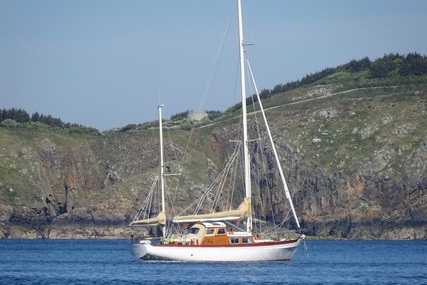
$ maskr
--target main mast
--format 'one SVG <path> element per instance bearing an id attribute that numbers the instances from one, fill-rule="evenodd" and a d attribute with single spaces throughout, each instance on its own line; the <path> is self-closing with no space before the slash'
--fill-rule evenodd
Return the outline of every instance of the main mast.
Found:
<path id="1" fill-rule="evenodd" d="M 245 190 L 245 194 L 246 198 L 251 198 L 251 188 L 250 165 L 250 158 L 248 148 L 247 120 L 246 99 L 247 95 L 246 94 L 245 67 L 245 55 L 243 33 L 242 9 L 241 4 L 241 0 L 237 0 L 238 16 L 239 49 L 240 73 L 241 88 L 242 106 L 242 119 L 243 139 L 242 137 L 243 145 L 244 164 Z M 252 211 L 250 215 L 247 219 L 247 231 L 250 232 L 252 231 Z"/>
<path id="2" fill-rule="evenodd" d="M 165 213 L 165 201 L 164 180 L 164 164 L 163 143 L 163 139 L 162 118 L 162 109 L 165 105 L 159 105 L 158 107 L 159 127 L 159 132 L 160 144 L 159 142 L 160 148 L 160 179 L 161 193 L 161 197 L 162 201 L 161 202 L 162 212 Z M 163 239 L 166 235 L 165 231 L 165 227 L 163 224 L 162 229 Z"/>

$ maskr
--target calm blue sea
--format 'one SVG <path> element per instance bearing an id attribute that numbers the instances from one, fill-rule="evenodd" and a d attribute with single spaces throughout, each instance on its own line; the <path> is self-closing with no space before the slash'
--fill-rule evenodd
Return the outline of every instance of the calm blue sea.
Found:
<path id="1" fill-rule="evenodd" d="M 309 257 L 304 254 L 304 246 L 300 248 L 293 260 L 289 262 L 231 263 L 153 262 L 146 262 L 135 260 L 128 251 L 128 240 L 0 240 L 0 284 L 158 284 L 327 284 L 427 284 L 427 241 L 306 241 Z"/>

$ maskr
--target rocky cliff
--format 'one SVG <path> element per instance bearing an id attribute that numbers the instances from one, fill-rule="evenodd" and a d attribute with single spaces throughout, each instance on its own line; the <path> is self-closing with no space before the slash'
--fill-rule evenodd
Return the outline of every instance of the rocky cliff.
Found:
<path id="1" fill-rule="evenodd" d="M 306 234 L 351 239 L 427 239 L 427 84 L 408 84 L 396 86 L 350 87 L 339 84 L 325 84 L 299 88 L 271 98 L 266 105 L 267 113 L 301 222 Z M 128 226 L 150 186 L 158 164 L 158 143 L 156 130 L 106 134 L 98 137 L 72 135 L 55 131 L 0 127 L 0 238 L 128 238 L 132 233 Z M 181 199 L 176 201 L 178 207 L 185 204 L 199 188 L 207 184 L 222 166 L 230 151 L 229 139 L 233 138 L 238 127 L 235 120 L 218 120 L 210 125 L 196 129 L 190 150 L 184 151 L 188 132 L 181 130 L 169 130 L 176 145 L 165 144 L 168 157 L 186 157 L 192 162 L 183 179 Z M 270 178 L 262 183 L 261 187 L 274 187 L 279 174 L 272 168 Z M 167 163 L 174 167 L 179 159 L 172 158 Z M 263 202 L 257 202 L 254 207 L 260 211 Z M 270 150 L 264 149 L 265 155 L 271 156 Z M 263 147 L 254 143 L 251 148 Z"/>

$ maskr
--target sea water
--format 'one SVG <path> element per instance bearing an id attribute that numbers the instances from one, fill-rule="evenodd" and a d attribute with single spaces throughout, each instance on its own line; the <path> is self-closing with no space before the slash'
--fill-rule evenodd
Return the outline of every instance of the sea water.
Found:
<path id="1" fill-rule="evenodd" d="M 239 262 L 235 263 L 217 262 L 147 262 L 134 259 L 129 250 L 129 241 L 125 240 L 0 240 L 0 284 L 171 284 L 373 284 L 427 284 L 427 241 L 306 241 L 308 255 L 302 244 L 292 262 Z"/>

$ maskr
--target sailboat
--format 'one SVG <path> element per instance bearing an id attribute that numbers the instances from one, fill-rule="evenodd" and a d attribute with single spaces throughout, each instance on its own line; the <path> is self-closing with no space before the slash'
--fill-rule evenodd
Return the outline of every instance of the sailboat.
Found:
<path id="1" fill-rule="evenodd" d="M 195 261 L 226 262 L 267 261 L 286 261 L 291 260 L 304 239 L 304 235 L 300 234 L 289 238 L 275 239 L 262 239 L 252 233 L 253 227 L 253 219 L 250 158 L 248 147 L 249 140 L 247 127 L 245 56 L 243 36 L 241 0 L 237 0 L 239 44 L 240 78 L 242 102 L 242 128 L 243 132 L 241 144 L 243 149 L 244 188 L 245 196 L 237 208 L 225 211 L 188 215 L 177 215 L 169 219 L 165 201 L 165 168 L 163 155 L 162 112 L 163 105 L 158 105 L 160 146 L 160 173 L 158 177 L 159 181 L 155 180 L 153 185 L 160 184 L 161 192 L 161 206 L 156 217 L 143 217 L 139 212 L 129 226 L 158 225 L 162 228 L 162 234 L 157 237 L 133 237 L 130 246 L 132 254 L 138 259 L 149 260 Z M 286 197 L 289 203 L 297 230 L 299 230 L 300 226 L 284 176 L 268 125 L 266 128 L 283 185 Z M 184 224 L 185 232 L 180 236 L 171 238 L 171 234 L 167 229 L 170 224 Z M 245 220 L 246 228 L 235 231 L 227 228 L 227 222 Z M 264 122 L 268 123 L 257 91 L 258 101 Z M 252 70 L 249 68 L 252 77 Z"/>

